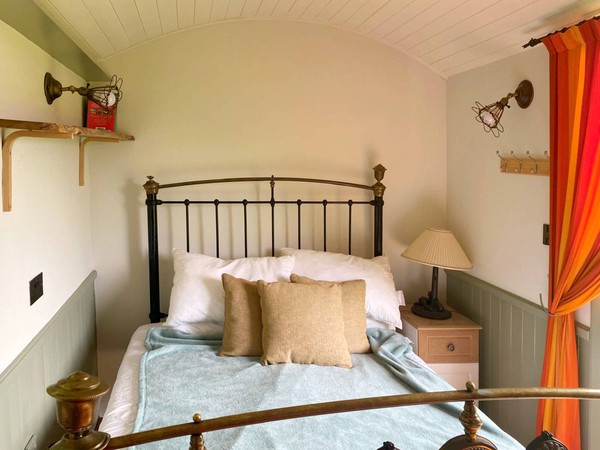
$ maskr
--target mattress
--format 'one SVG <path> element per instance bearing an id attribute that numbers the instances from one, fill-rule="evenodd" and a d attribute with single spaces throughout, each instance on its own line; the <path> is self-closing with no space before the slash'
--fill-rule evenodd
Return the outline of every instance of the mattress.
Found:
<path id="1" fill-rule="evenodd" d="M 421 391 L 452 389 L 411 350 L 407 339 L 389 330 L 367 330 L 367 336 L 379 335 L 384 337 L 382 347 L 371 340 L 373 354 L 393 361 L 390 367 L 380 364 L 379 375 L 372 377 L 370 372 L 353 379 L 347 369 L 337 369 L 339 374 L 316 379 L 316 385 L 309 386 L 305 397 L 290 393 L 311 380 L 304 375 L 311 370 L 310 365 L 285 364 L 273 366 L 269 369 L 257 369 L 257 363 L 242 357 L 235 358 L 219 357 L 221 327 L 213 324 L 195 325 L 182 334 L 163 325 L 149 324 L 138 328 L 133 335 L 122 362 L 100 429 L 114 437 L 140 431 L 189 421 L 187 415 L 202 403 L 201 411 L 209 413 L 206 417 L 218 417 L 237 412 L 252 411 L 284 406 L 289 395 L 299 404 L 336 400 L 338 395 L 352 394 L 362 397 L 408 393 L 404 387 L 394 385 L 380 392 L 391 372 L 413 388 L 423 382 Z M 296 439 L 310 432 L 312 439 L 321 439 L 323 444 L 331 438 L 331 426 L 343 433 L 345 440 L 350 432 L 355 434 L 349 442 L 358 442 L 365 437 L 369 438 L 367 448 L 378 448 L 381 444 L 380 438 L 390 439 L 411 447 L 414 435 L 421 449 L 433 443 L 436 449 L 447 439 L 463 432 L 457 418 L 462 406 L 456 402 L 451 410 L 438 417 L 440 407 L 418 406 L 374 411 L 350 413 L 332 424 L 330 415 L 296 420 L 292 423 L 276 422 L 255 432 L 256 426 L 232 429 L 225 434 L 219 431 L 209 433 L 212 449 L 249 448 L 266 443 L 268 448 L 287 448 L 291 434 Z M 278 400 L 248 406 L 242 402 L 230 409 L 223 409 L 223 404 L 232 403 L 224 390 L 224 385 L 235 384 L 233 380 L 251 370 L 266 371 L 284 371 L 288 375 L 260 382 L 264 392 L 256 394 L 262 401 L 272 397 L 273 390 L 284 392 Z M 502 450 L 523 448 L 499 429 L 485 417 L 484 431 Z M 150 361 L 167 358 L 167 365 L 159 366 L 159 374 L 166 377 L 149 389 Z M 149 444 L 151 448 L 161 449 L 185 447 L 185 438 L 166 441 Z M 426 416 L 436 416 L 435 422 L 448 421 L 433 440 Z M 188 389 L 185 395 L 171 395 L 168 391 L 173 382 L 184 385 Z M 196 349 L 196 338 L 200 335 L 212 336 L 204 347 L 203 354 Z M 394 358 L 395 349 L 403 342 L 402 358 L 409 359 L 406 364 Z M 361 358 L 372 359 L 367 355 L 356 355 L 354 370 L 361 370 Z M 251 381 L 246 378 L 233 392 L 237 403 L 236 390 L 253 382 L 255 375 L 250 375 Z M 145 418 L 154 401 L 152 419 L 147 423 Z M 247 397 L 253 388 L 245 390 L 239 398 Z M 321 433 L 313 433 L 315 426 L 321 429 Z M 201 362 L 193 366 L 194 358 Z M 370 385 L 380 385 L 374 391 Z M 409 423 L 409 428 L 397 425 Z M 226 366 L 226 372 L 218 372 Z M 325 390 L 316 392 L 322 386 Z"/>
<path id="2" fill-rule="evenodd" d="M 116 380 L 112 388 L 107 407 L 100 426 L 100 430 L 108 433 L 112 436 L 119 436 L 133 432 L 138 410 L 139 388 L 139 377 L 140 359 L 146 351 L 145 342 L 146 335 L 150 329 L 164 326 L 164 324 L 146 324 L 137 328 L 131 338 L 118 372 Z M 222 331 L 222 325 L 206 323 L 192 326 L 180 326 L 179 329 L 193 333 L 216 333 Z M 367 319 L 367 325 L 374 328 L 378 327 L 390 329 L 390 327 L 383 323 Z M 427 367 L 426 363 L 415 354 L 411 352 L 410 356 L 414 361 Z"/>

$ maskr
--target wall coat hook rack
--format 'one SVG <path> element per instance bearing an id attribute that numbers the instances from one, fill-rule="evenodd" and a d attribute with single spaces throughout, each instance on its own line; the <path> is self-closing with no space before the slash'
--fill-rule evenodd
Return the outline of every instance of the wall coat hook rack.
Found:
<path id="1" fill-rule="evenodd" d="M 550 172 L 550 161 L 548 152 L 546 150 L 543 157 L 533 157 L 529 151 L 525 151 L 525 157 L 520 157 L 516 155 L 514 151 L 510 151 L 510 157 L 503 157 L 499 150 L 495 153 L 500 159 L 500 171 L 503 173 L 509 173 L 527 175 L 536 175 L 549 176 Z"/>

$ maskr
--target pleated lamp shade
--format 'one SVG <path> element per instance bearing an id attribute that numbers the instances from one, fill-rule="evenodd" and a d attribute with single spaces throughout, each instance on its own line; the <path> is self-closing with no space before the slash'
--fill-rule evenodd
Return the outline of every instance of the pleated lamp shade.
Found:
<path id="1" fill-rule="evenodd" d="M 402 256 L 420 263 L 426 265 L 454 270 L 468 270 L 472 268 L 471 263 L 451 231 L 429 228 L 422 233 L 402 254 Z"/>

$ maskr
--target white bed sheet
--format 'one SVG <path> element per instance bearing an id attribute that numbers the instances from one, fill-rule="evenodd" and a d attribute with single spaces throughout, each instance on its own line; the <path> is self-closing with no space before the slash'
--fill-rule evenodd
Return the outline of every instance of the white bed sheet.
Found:
<path id="1" fill-rule="evenodd" d="M 118 372 L 107 406 L 106 411 L 101 422 L 99 429 L 115 437 L 131 433 L 134 427 L 138 411 L 139 385 L 139 362 L 141 357 L 146 350 L 145 341 L 148 329 L 163 326 L 165 324 L 146 324 L 139 327 L 132 336 Z M 204 324 L 196 324 L 183 330 L 181 326 L 177 328 L 183 331 L 203 333 L 217 333 L 222 332 L 222 325 L 208 323 Z M 411 352 L 407 357 L 428 368 L 427 364 L 419 357 Z"/>
<path id="2" fill-rule="evenodd" d="M 146 336 L 149 329 L 164 326 L 161 322 L 139 326 L 133 334 L 117 374 L 117 377 L 112 389 L 105 413 L 99 427 L 100 431 L 108 433 L 112 436 L 119 436 L 131 433 L 134 427 L 137 414 L 137 407 L 139 395 L 139 366 L 140 358 L 146 350 L 145 343 Z M 206 333 L 222 333 L 222 325 L 207 323 L 190 326 L 188 330 L 183 327 L 177 327 L 183 331 Z"/>

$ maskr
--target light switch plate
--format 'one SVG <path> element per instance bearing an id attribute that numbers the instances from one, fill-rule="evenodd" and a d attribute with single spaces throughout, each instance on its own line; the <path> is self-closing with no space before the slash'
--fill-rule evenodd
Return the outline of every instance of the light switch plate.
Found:
<path id="1" fill-rule="evenodd" d="M 43 294 L 43 273 L 40 273 L 29 282 L 30 301 L 30 305 L 33 305 Z"/>
<path id="2" fill-rule="evenodd" d="M 543 224 L 543 237 L 542 241 L 544 245 L 549 245 L 550 236 L 549 225 L 550 224 Z"/>

